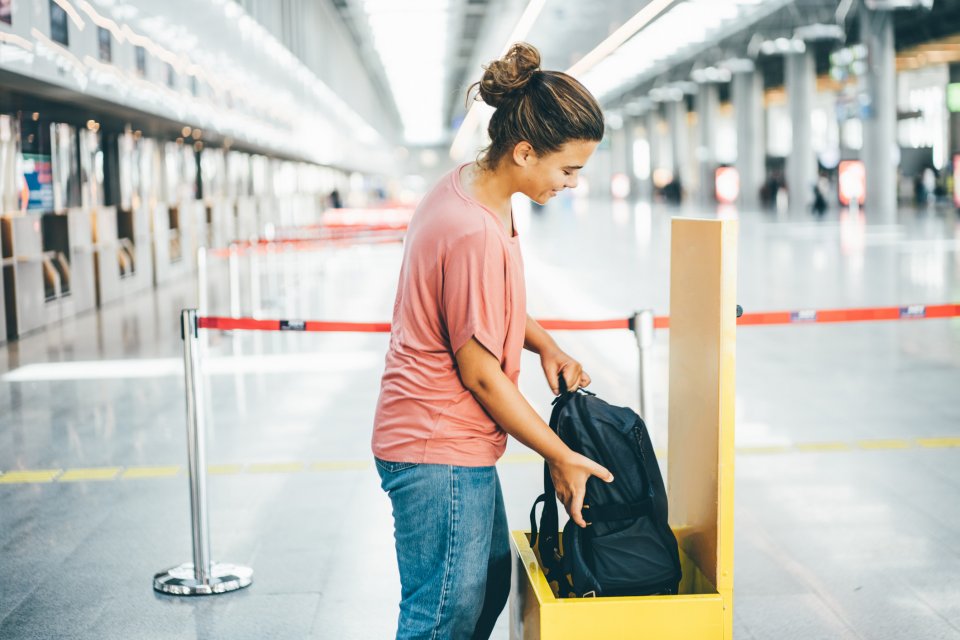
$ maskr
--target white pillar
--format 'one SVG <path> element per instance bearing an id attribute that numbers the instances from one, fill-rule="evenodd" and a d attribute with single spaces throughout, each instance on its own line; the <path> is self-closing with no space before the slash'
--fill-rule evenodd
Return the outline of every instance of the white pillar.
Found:
<path id="1" fill-rule="evenodd" d="M 794 216 L 808 211 L 813 198 L 812 188 L 816 180 L 817 161 L 812 144 L 811 115 L 815 93 L 815 64 L 812 51 L 808 49 L 802 53 L 789 53 L 785 55 L 785 68 L 786 90 L 792 127 L 792 139 L 791 150 L 786 163 L 786 175 L 790 209 L 790 214 Z"/>
<path id="2" fill-rule="evenodd" d="M 744 209 L 758 209 L 760 205 L 759 194 L 765 175 L 765 122 L 763 102 L 763 88 L 762 75 L 756 71 L 734 73 L 732 89 L 732 99 L 735 111 L 737 138 L 737 156 L 736 167 L 738 171 L 741 185 L 739 204 Z"/>
<path id="3" fill-rule="evenodd" d="M 716 124 L 719 107 L 719 86 L 714 83 L 701 83 L 698 88 L 696 103 L 698 136 L 697 161 L 699 176 L 699 201 L 702 207 L 712 210 L 716 204 L 715 190 L 716 148 Z"/>
<path id="4" fill-rule="evenodd" d="M 686 175 L 688 163 L 688 151 L 689 147 L 688 138 L 687 112 L 686 99 L 666 103 L 668 124 L 670 133 L 673 162 L 673 175 L 680 180 L 682 188 L 687 189 L 690 185 L 689 176 Z"/>
<path id="5" fill-rule="evenodd" d="M 868 116 L 864 120 L 864 130 L 862 156 L 866 172 L 866 198 L 864 208 L 867 217 L 870 221 L 890 224 L 897 221 L 897 170 L 895 162 L 897 116 L 896 111 L 896 87 L 893 12 L 862 9 L 860 13 L 861 40 L 867 47 L 868 70 L 866 80 L 870 104 Z"/>

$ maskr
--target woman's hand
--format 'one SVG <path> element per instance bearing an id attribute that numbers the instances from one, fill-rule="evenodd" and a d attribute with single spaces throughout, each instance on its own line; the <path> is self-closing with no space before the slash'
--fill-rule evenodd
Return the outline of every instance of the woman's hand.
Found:
<path id="1" fill-rule="evenodd" d="M 558 497 L 563 504 L 572 521 L 580 527 L 586 527 L 587 523 L 582 513 L 586 482 L 591 476 L 595 476 L 608 483 L 614 480 L 612 473 L 604 467 L 584 456 L 568 449 L 566 455 L 559 460 L 549 463 L 549 469 Z"/>
<path id="2" fill-rule="evenodd" d="M 580 363 L 558 348 L 541 352 L 541 364 L 548 383 L 554 395 L 559 395 L 559 375 L 563 375 L 568 391 L 574 391 L 580 388 L 587 387 L 592 381 L 583 369 Z"/>

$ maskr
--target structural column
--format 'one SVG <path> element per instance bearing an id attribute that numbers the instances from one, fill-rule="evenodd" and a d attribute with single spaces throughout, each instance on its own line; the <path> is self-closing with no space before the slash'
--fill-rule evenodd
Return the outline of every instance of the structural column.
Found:
<path id="1" fill-rule="evenodd" d="M 686 189 L 690 187 L 687 174 L 688 158 L 688 128 L 687 121 L 688 113 L 685 99 L 666 103 L 668 125 L 670 133 L 673 162 L 673 175 L 680 183 L 682 188 Z"/>
<path id="2" fill-rule="evenodd" d="M 866 76 L 866 86 L 870 105 L 868 113 L 864 120 L 864 128 L 862 156 L 866 174 L 866 188 L 865 213 L 872 222 L 894 223 L 897 218 L 896 184 L 897 180 L 895 159 L 897 114 L 896 109 L 896 87 L 893 12 L 864 9 L 860 12 L 861 40 L 867 47 L 868 70 Z"/>
<path id="3" fill-rule="evenodd" d="M 817 161 L 813 148 L 811 118 L 816 85 L 815 64 L 812 51 L 808 48 L 802 53 L 789 53 L 785 55 L 785 70 L 786 90 L 792 127 L 792 139 L 791 150 L 786 163 L 786 174 L 790 214 L 797 215 L 808 211 L 813 195 L 812 191 L 816 178 Z"/>
<path id="4" fill-rule="evenodd" d="M 654 174 L 661 165 L 660 155 L 660 116 L 658 103 L 653 103 L 645 116 L 645 122 L 646 138 L 649 148 L 649 164 L 650 170 L 645 186 L 645 193 L 647 197 L 652 199 L 655 190 L 654 183 Z"/>
<path id="5" fill-rule="evenodd" d="M 639 192 L 638 181 L 635 174 L 634 151 L 635 139 L 636 141 L 635 129 L 637 125 L 637 119 L 629 116 L 624 116 L 624 142 L 625 170 L 629 183 L 629 197 L 632 199 L 636 198 Z"/>
<path id="6" fill-rule="evenodd" d="M 702 207 L 712 209 L 716 203 L 715 191 L 716 147 L 716 125 L 719 107 L 719 88 L 717 84 L 711 82 L 699 83 L 696 101 L 698 138 L 697 161 L 699 176 L 699 201 Z"/>
<path id="7" fill-rule="evenodd" d="M 629 137 L 627 130 L 628 123 L 624 120 L 619 128 L 610 130 L 610 172 L 607 178 L 607 185 L 608 193 L 612 193 L 613 177 L 619 174 L 627 174 L 627 141 Z"/>
<path id="8" fill-rule="evenodd" d="M 740 193 L 739 204 L 743 209 L 756 210 L 760 205 L 759 193 L 765 176 L 765 141 L 764 134 L 765 122 L 763 110 L 763 86 L 761 74 L 755 71 L 743 71 L 733 74 L 732 98 L 735 111 L 737 138 L 737 157 L 736 166 L 740 180 Z"/>

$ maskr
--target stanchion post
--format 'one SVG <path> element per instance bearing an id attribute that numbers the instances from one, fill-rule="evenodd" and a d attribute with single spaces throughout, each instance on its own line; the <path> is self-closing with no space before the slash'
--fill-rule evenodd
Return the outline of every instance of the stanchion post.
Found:
<path id="1" fill-rule="evenodd" d="M 173 595 L 209 595 L 237 590 L 250 585 L 252 581 L 252 569 L 238 565 L 215 563 L 211 562 L 207 512 L 205 445 L 202 375 L 200 369 L 197 310 L 190 309 L 181 312 L 181 330 L 184 346 L 185 385 L 186 389 L 188 466 L 190 491 L 193 561 L 154 575 L 154 590 Z"/>
<path id="2" fill-rule="evenodd" d="M 230 298 L 230 308 L 232 317 L 240 317 L 240 285 L 239 266 L 238 251 L 236 245 L 232 244 L 229 248 L 228 261 Z"/>
<path id="3" fill-rule="evenodd" d="M 631 320 L 630 326 L 635 335 L 638 348 L 639 407 L 639 414 L 647 424 L 652 424 L 653 412 L 651 386 L 649 382 L 649 372 L 650 352 L 652 348 L 654 339 L 654 315 L 652 310 L 647 309 L 635 313 Z"/>
<path id="4" fill-rule="evenodd" d="M 249 251 L 250 259 L 250 272 L 251 310 L 251 315 L 255 318 L 261 318 L 261 284 L 259 248 Z"/>
<path id="5" fill-rule="evenodd" d="M 197 264 L 198 308 L 197 310 L 199 314 L 206 314 L 208 311 L 208 290 L 207 267 L 207 257 L 205 247 L 199 247 L 197 251 Z"/>

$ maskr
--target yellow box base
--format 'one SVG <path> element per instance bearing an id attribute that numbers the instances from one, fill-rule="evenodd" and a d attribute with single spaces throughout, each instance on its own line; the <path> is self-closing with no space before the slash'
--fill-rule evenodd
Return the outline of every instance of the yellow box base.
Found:
<path id="1" fill-rule="evenodd" d="M 545 640 L 602 640 L 625 639 L 662 640 L 718 640 L 724 637 L 724 603 L 722 597 L 684 553 L 680 553 L 683 576 L 679 594 L 674 596 L 615 597 L 568 599 L 557 599 L 549 586 L 530 543 L 528 531 L 513 531 L 511 537 L 511 544 L 514 554 L 513 584 L 510 599 L 510 640 L 541 638 Z"/>

